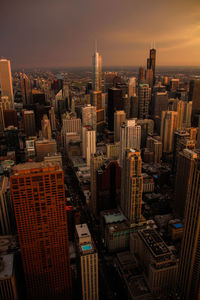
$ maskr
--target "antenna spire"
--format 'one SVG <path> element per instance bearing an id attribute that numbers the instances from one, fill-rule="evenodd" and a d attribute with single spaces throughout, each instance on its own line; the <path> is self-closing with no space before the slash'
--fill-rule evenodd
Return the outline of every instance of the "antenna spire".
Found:
<path id="1" fill-rule="evenodd" d="M 95 52 L 97 52 L 97 40 L 95 40 Z"/>

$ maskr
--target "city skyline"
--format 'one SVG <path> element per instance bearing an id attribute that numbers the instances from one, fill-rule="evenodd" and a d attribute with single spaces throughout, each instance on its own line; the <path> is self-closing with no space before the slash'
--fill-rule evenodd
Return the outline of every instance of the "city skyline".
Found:
<path id="1" fill-rule="evenodd" d="M 91 55 L 95 49 L 95 40 L 98 40 L 98 51 L 103 56 L 103 66 L 125 66 L 146 65 L 145 59 L 149 50 L 154 44 L 159 53 L 157 60 L 157 65 L 164 66 L 174 65 L 179 66 L 200 66 L 200 60 L 199 56 L 200 44 L 199 34 L 200 26 L 198 18 L 200 10 L 200 3 L 196 1 L 168 1 L 167 3 L 151 1 L 129 1 L 124 2 L 120 1 L 103 1 L 99 3 L 88 0 L 83 3 L 79 1 L 68 2 L 61 0 L 57 3 L 53 1 L 35 1 L 29 4 L 23 0 L 17 3 L 3 0 L 1 6 L 2 16 L 0 21 L 1 31 L 1 56 L 10 59 L 14 68 L 59 67 L 64 66 L 68 67 L 87 66 L 91 65 Z"/>

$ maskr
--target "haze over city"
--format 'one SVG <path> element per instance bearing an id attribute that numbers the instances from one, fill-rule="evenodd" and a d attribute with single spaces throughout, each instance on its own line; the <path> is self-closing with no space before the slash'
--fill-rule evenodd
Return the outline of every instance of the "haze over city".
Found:
<path id="1" fill-rule="evenodd" d="M 122 1 L 118 0 L 103 1 L 67 1 L 63 0 L 55 1 L 50 0 L 34 1 L 24 1 L 2 0 L 0 24 L 1 30 L 1 57 L 5 57 L 11 60 L 13 68 L 46 67 L 78 67 L 91 65 L 91 55 L 94 50 L 94 40 L 98 40 L 98 50 L 102 53 L 104 66 L 132 66 L 145 65 L 145 58 L 153 42 L 158 50 L 157 65 L 164 66 L 200 66 L 200 40 L 199 36 L 200 28 L 199 18 L 200 8 L 200 2 L 195 0 L 190 1 L 182 0 L 171 1 L 131 0 Z"/>

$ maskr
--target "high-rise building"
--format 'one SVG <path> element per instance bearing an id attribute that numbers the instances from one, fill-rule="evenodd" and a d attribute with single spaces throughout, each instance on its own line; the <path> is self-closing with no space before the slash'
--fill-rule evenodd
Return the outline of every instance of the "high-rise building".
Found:
<path id="1" fill-rule="evenodd" d="M 114 112 L 117 110 L 123 110 L 122 92 L 122 90 L 117 88 L 110 88 L 112 89 L 108 89 L 108 126 L 109 130 L 113 131 L 114 129 Z"/>
<path id="2" fill-rule="evenodd" d="M 162 112 L 161 125 L 161 138 L 163 145 L 163 152 L 166 153 L 172 153 L 173 149 L 173 145 L 174 131 L 176 129 L 177 123 L 177 114 L 179 113 L 172 111 L 164 111 Z"/>
<path id="3" fill-rule="evenodd" d="M 20 300 L 19 297 L 17 279 L 17 273 L 16 264 L 14 258 L 14 254 L 8 254 L 0 256 L 0 295 L 2 300 Z"/>
<path id="4" fill-rule="evenodd" d="M 49 110 L 49 115 L 51 126 L 52 131 L 55 131 L 56 129 L 56 121 L 54 107 L 50 107 L 52 108 Z"/>
<path id="5" fill-rule="evenodd" d="M 8 96 L 1 96 L 0 101 L 1 107 L 2 105 L 3 110 L 8 110 L 12 109 L 12 103 L 9 98 Z"/>
<path id="6" fill-rule="evenodd" d="M 98 214 L 102 211 L 116 208 L 120 203 L 120 188 L 121 184 L 120 179 L 120 169 L 119 165 L 117 161 L 107 160 L 97 171 L 96 175 L 97 177 L 96 182 L 97 180 L 97 212 Z"/>
<path id="7" fill-rule="evenodd" d="M 102 103 L 102 92 L 100 91 L 91 91 L 91 105 L 96 107 L 96 125 L 97 131 L 101 131 L 102 126 L 104 123 L 104 109 Z"/>
<path id="8" fill-rule="evenodd" d="M 145 148 L 146 147 L 146 143 L 148 135 L 152 135 L 154 132 L 154 121 L 151 119 L 140 119 L 138 120 L 137 121 L 137 125 L 141 126 L 141 148 Z"/>
<path id="9" fill-rule="evenodd" d="M 42 122 L 41 120 L 42 133 L 42 137 L 45 139 L 51 139 L 52 135 L 51 132 L 51 128 L 50 121 L 47 116 L 46 113 L 43 117 Z"/>
<path id="10" fill-rule="evenodd" d="M 138 118 L 138 96 L 133 96 L 131 97 L 130 98 L 130 113 L 129 117 L 132 118 Z"/>
<path id="11" fill-rule="evenodd" d="M 104 92 L 107 92 L 109 88 L 112 88 L 114 84 L 114 78 L 119 74 L 116 72 L 104 72 Z"/>
<path id="12" fill-rule="evenodd" d="M 177 119 L 177 129 L 183 129 L 184 121 L 184 116 L 185 102 L 181 100 L 179 102 L 178 100 L 177 109 L 177 114 L 178 112 Z"/>
<path id="13" fill-rule="evenodd" d="M 190 102 L 184 102 L 184 117 L 183 126 L 184 128 L 189 127 L 191 126 L 191 122 L 192 108 L 192 101 L 188 101 Z"/>
<path id="14" fill-rule="evenodd" d="M 82 299 L 85 300 L 97 300 L 99 299 L 98 276 L 98 254 L 94 243 L 88 228 L 87 224 L 79 224 L 81 225 L 76 225 L 76 244 L 78 255 L 79 262 L 78 264 L 80 273 L 78 274 L 81 278 L 82 292 Z"/>
<path id="15" fill-rule="evenodd" d="M 14 109 L 8 109 L 3 111 L 4 117 L 4 124 L 5 128 L 9 127 L 10 126 L 18 127 L 17 111 Z"/>
<path id="16" fill-rule="evenodd" d="M 170 82 L 170 90 L 173 91 L 177 91 L 179 89 L 179 85 L 180 79 L 176 78 L 172 78 Z"/>
<path id="17" fill-rule="evenodd" d="M 176 174 L 175 187 L 175 193 L 174 208 L 176 212 L 179 216 L 183 218 L 184 216 L 186 202 L 187 196 L 188 185 L 189 183 L 192 179 L 192 174 L 194 166 L 195 159 L 197 158 L 197 153 L 189 149 L 184 149 L 183 151 L 179 152 L 177 166 Z"/>
<path id="18" fill-rule="evenodd" d="M 19 242 L 28 296 L 29 299 L 70 299 L 71 291 L 71 273 L 69 257 L 69 251 L 67 222 L 65 197 L 64 178 L 63 170 L 56 165 L 45 163 L 26 163 L 15 166 L 13 170 L 13 174 L 10 178 L 11 193 L 14 207 L 18 233 Z"/>
<path id="19" fill-rule="evenodd" d="M 100 54 L 96 51 L 95 52 L 92 58 L 92 69 L 93 67 L 92 74 L 92 87 L 93 91 L 102 91 L 102 59 Z"/>
<path id="20" fill-rule="evenodd" d="M 190 139 L 190 133 L 185 130 L 176 130 L 174 131 L 173 146 L 173 161 L 172 168 L 174 172 L 176 172 L 177 162 L 177 158 L 178 154 L 182 149 L 181 141 L 182 142 Z"/>
<path id="21" fill-rule="evenodd" d="M 191 171 L 189 178 L 188 186 L 186 203 L 185 208 L 185 220 L 183 236 L 181 246 L 181 251 L 179 263 L 178 277 L 178 281 L 177 285 L 180 293 L 183 299 L 188 300 L 192 299 L 196 300 L 200 300 L 200 278 L 199 274 L 200 266 L 200 199 L 199 195 L 200 185 L 200 170 L 199 157 L 194 162 L 194 166 Z"/>
<path id="22" fill-rule="evenodd" d="M 155 84 L 156 80 L 155 72 L 156 64 L 156 49 L 152 48 L 151 50 L 150 48 L 150 56 L 147 60 L 147 70 L 152 70 L 153 84 Z"/>
<path id="23" fill-rule="evenodd" d="M 199 124 L 199 119 L 198 115 L 200 114 L 200 80 L 193 80 L 191 81 L 190 81 L 189 98 L 190 101 L 192 101 L 192 126 L 193 126 L 197 127 Z"/>
<path id="24" fill-rule="evenodd" d="M 154 156 L 154 162 L 156 163 L 160 163 L 162 155 L 162 143 L 159 138 L 158 136 L 158 138 L 150 136 L 148 137 L 147 138 L 146 146 L 147 148 L 148 149 L 153 152 Z"/>
<path id="25" fill-rule="evenodd" d="M 139 111 L 139 117 L 140 119 L 144 119 L 149 117 L 149 109 L 151 94 L 151 89 L 148 84 L 140 84 L 138 89 L 138 93 Z"/>
<path id="26" fill-rule="evenodd" d="M 116 142 L 120 141 L 120 128 L 123 122 L 125 122 L 126 118 L 126 113 L 122 110 L 118 111 L 115 111 L 114 116 L 114 141 Z"/>
<path id="27" fill-rule="evenodd" d="M 145 72 L 145 80 L 147 84 L 151 87 L 153 86 L 153 80 L 154 82 L 153 74 L 153 70 L 151 69 L 147 69 Z"/>
<path id="28" fill-rule="evenodd" d="M 33 110 L 25 110 L 22 112 L 23 120 L 24 130 L 27 137 L 31 136 L 35 136 L 36 135 L 35 120 L 35 115 Z"/>
<path id="29" fill-rule="evenodd" d="M 79 134 L 81 133 L 81 119 L 79 118 L 73 117 L 75 116 L 71 116 L 68 114 L 64 115 L 63 114 L 62 121 L 62 132 L 65 133 L 71 132 Z"/>
<path id="30" fill-rule="evenodd" d="M 12 202 L 10 198 L 9 185 L 9 181 L 8 177 L 4 176 L 0 176 L 0 235 L 8 235 L 16 233 L 15 231 L 14 214 L 13 209 Z"/>
<path id="31" fill-rule="evenodd" d="M 91 156 L 91 161 L 90 165 L 91 175 L 91 198 L 89 206 L 90 204 L 90 209 L 93 215 L 97 216 L 97 178 L 96 171 L 105 163 L 106 159 L 103 154 L 94 154 L 92 155 Z"/>
<path id="32" fill-rule="evenodd" d="M 126 217 L 127 217 L 131 224 L 140 222 L 142 217 L 141 211 L 142 205 L 143 178 L 141 174 L 142 168 L 142 161 L 141 156 L 141 152 L 133 149 L 129 149 L 125 151 L 125 155 L 123 163 L 122 175 L 121 194 L 121 207 Z"/>
<path id="33" fill-rule="evenodd" d="M 138 80 L 139 84 L 146 82 L 145 81 L 145 72 L 144 67 L 140 67 L 139 69 Z"/>
<path id="34" fill-rule="evenodd" d="M 130 79 L 129 77 L 128 90 L 129 91 L 128 96 L 131 97 L 133 96 L 134 98 L 136 95 L 136 77 L 131 77 Z"/>
<path id="35" fill-rule="evenodd" d="M 6 59 L 0 59 L 0 95 L 3 96 L 8 96 L 10 101 L 12 102 L 12 108 L 14 103 L 13 90 L 12 81 L 11 68 L 10 61 Z"/>
<path id="36" fill-rule="evenodd" d="M 82 152 L 83 156 L 86 160 L 88 166 L 90 166 L 91 155 L 95 153 L 96 153 L 96 131 L 91 128 L 87 127 L 82 127 Z"/>
<path id="37" fill-rule="evenodd" d="M 47 156 L 49 154 L 57 153 L 57 145 L 56 140 L 53 139 L 49 140 L 44 139 L 42 140 L 37 140 L 35 143 L 36 152 L 37 158 L 38 161 L 42 161 L 46 155 Z"/>
<path id="38" fill-rule="evenodd" d="M 152 103 L 151 112 L 154 119 L 158 117 L 158 118 L 162 119 L 161 118 L 162 111 L 166 111 L 168 108 L 168 93 L 166 92 L 155 92 L 153 95 L 152 99 Z"/>
<path id="39" fill-rule="evenodd" d="M 106 157 L 109 159 L 115 159 L 115 160 L 119 159 L 120 153 L 120 142 L 115 142 L 117 143 L 110 144 L 106 144 Z"/>
<path id="40" fill-rule="evenodd" d="M 171 294 L 172 290 L 176 287 L 176 283 L 178 266 L 178 259 L 173 253 L 169 246 L 168 246 L 156 230 L 152 228 L 148 229 L 140 230 L 135 234 L 131 235 L 130 242 L 131 248 L 135 254 L 136 254 L 145 278 L 147 282 L 152 294 L 154 300 L 158 297 L 161 299 L 165 299 L 165 297 Z M 135 238 L 135 250 L 134 247 L 134 236 Z"/>
<path id="41" fill-rule="evenodd" d="M 96 129 L 96 107 L 91 105 L 92 104 L 88 104 L 83 107 L 82 108 L 82 126 L 90 126 L 94 129 Z"/>
<path id="42" fill-rule="evenodd" d="M 141 126 L 137 125 L 135 119 L 130 119 L 132 120 L 128 120 L 124 123 L 122 125 L 120 129 L 120 167 L 124 167 L 123 166 L 124 155 L 126 150 L 127 149 L 131 148 L 139 150 L 140 149 L 141 141 Z"/>
<path id="43" fill-rule="evenodd" d="M 23 102 L 25 104 L 30 104 L 31 102 L 31 88 L 29 79 L 25 73 L 21 74 L 21 90 Z"/>

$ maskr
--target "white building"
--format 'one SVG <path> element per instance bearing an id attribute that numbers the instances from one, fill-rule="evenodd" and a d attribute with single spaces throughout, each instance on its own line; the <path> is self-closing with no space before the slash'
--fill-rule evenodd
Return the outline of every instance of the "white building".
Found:
<path id="1" fill-rule="evenodd" d="M 83 158 L 85 158 L 87 162 L 87 165 L 90 166 L 91 153 L 92 154 L 96 153 L 96 131 L 90 128 L 84 127 L 82 127 L 82 154 Z"/>
<path id="2" fill-rule="evenodd" d="M 114 113 L 114 141 L 116 142 L 120 141 L 120 128 L 122 124 L 122 123 L 126 121 L 126 114 L 123 110 L 119 110 Z"/>
<path id="3" fill-rule="evenodd" d="M 88 104 L 83 107 L 82 108 L 82 126 L 90 126 L 94 129 L 96 129 L 96 107 L 91 105 L 92 104 Z"/>
<path id="4" fill-rule="evenodd" d="M 82 288 L 82 296 L 83 300 L 98 300 L 99 298 L 98 287 L 98 254 L 97 252 L 89 231 L 87 224 L 79 224 L 81 225 L 76 225 L 76 243 L 80 260 L 80 268 Z"/>
<path id="5" fill-rule="evenodd" d="M 141 126 L 137 125 L 136 124 L 136 119 L 130 119 L 123 123 L 120 129 L 120 164 L 121 168 L 123 166 L 123 162 L 125 151 L 126 149 L 130 149 L 130 148 L 139 150 L 140 149 L 141 139 Z"/>

